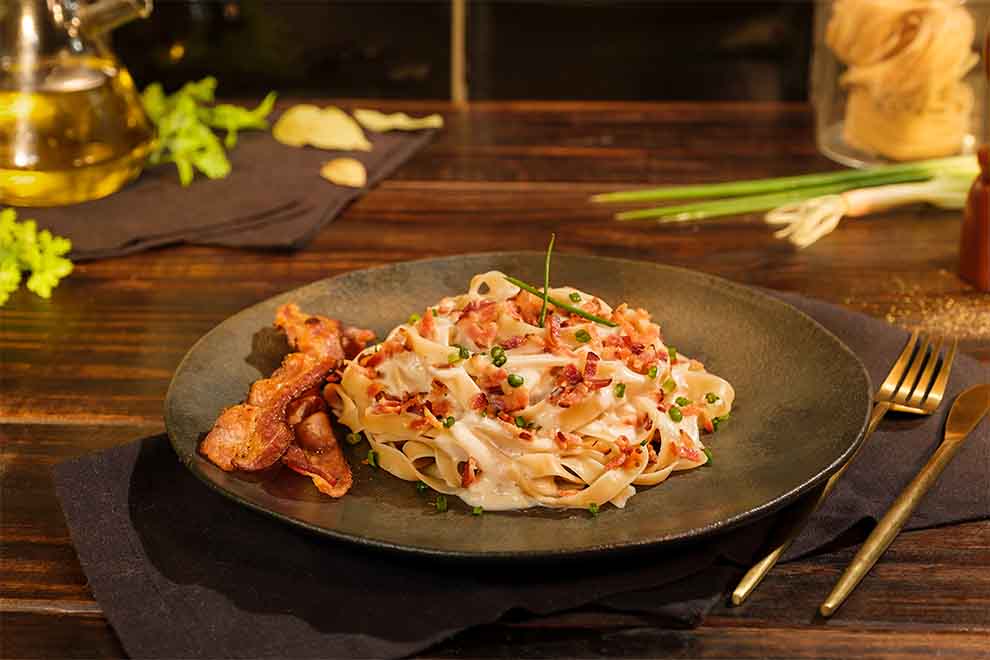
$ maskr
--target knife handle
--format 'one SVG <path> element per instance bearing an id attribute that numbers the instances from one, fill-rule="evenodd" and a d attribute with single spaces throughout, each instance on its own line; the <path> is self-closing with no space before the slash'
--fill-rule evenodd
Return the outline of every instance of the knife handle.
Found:
<path id="1" fill-rule="evenodd" d="M 750 595 L 804 528 L 806 522 L 828 496 L 856 457 L 885 414 L 889 411 L 891 404 L 886 402 L 877 402 L 874 407 L 861 445 L 840 469 L 832 475 L 819 495 L 805 507 L 801 509 L 791 523 L 777 530 L 775 540 L 771 543 L 772 549 L 766 556 L 748 570 L 732 593 L 731 600 L 734 605 L 739 605 Z"/>
<path id="2" fill-rule="evenodd" d="M 845 600 L 889 546 L 938 477 L 962 445 L 962 438 L 943 441 L 936 451 L 922 469 L 896 499 L 857 553 L 829 595 L 821 605 L 820 612 L 825 617 L 831 616 Z"/>

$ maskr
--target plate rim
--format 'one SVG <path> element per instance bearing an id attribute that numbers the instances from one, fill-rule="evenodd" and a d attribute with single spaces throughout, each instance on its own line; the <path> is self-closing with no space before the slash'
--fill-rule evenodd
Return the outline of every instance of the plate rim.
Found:
<path id="1" fill-rule="evenodd" d="M 646 265 L 698 277 L 760 303 L 780 306 L 831 339 L 862 373 L 865 389 L 863 417 L 855 439 L 834 461 L 798 486 L 759 506 L 710 524 L 681 532 L 612 544 L 605 543 L 574 549 L 465 551 L 413 545 L 341 532 L 274 511 L 224 488 L 194 466 L 195 457 L 181 448 L 170 418 L 177 376 L 198 347 L 226 323 L 247 315 L 260 306 L 271 304 L 298 292 L 359 272 L 366 273 L 422 263 L 439 263 L 474 258 L 544 257 L 544 252 L 533 250 L 511 250 L 467 253 L 385 263 L 365 268 L 355 268 L 307 283 L 261 300 L 224 318 L 195 341 L 175 367 L 164 400 L 163 418 L 169 442 L 178 459 L 198 479 L 219 494 L 258 513 L 317 535 L 361 547 L 401 554 L 405 556 L 473 561 L 511 561 L 583 558 L 604 554 L 631 552 L 703 540 L 759 520 L 781 509 L 820 484 L 853 457 L 866 438 L 866 432 L 872 408 L 873 386 L 869 371 L 857 355 L 837 336 L 811 316 L 787 302 L 752 286 L 738 283 L 723 277 L 685 267 L 643 260 L 581 253 L 563 253 L 564 257 L 597 260 L 620 264 Z"/>

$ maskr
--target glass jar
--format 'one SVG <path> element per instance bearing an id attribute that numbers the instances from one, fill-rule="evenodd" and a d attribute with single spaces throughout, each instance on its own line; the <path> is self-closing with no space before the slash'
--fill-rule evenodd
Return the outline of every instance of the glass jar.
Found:
<path id="1" fill-rule="evenodd" d="M 986 106 L 987 85 L 981 53 L 990 7 L 989 0 L 816 0 L 811 80 L 811 100 L 815 113 L 816 142 L 821 153 L 842 164 L 859 167 L 971 153 L 987 136 Z"/>

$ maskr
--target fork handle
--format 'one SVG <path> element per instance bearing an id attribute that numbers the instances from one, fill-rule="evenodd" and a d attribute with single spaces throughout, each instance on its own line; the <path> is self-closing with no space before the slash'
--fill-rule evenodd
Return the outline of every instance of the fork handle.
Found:
<path id="1" fill-rule="evenodd" d="M 823 616 L 829 617 L 838 609 L 893 541 L 918 505 L 962 445 L 963 438 L 956 440 L 944 440 L 922 469 L 902 492 L 881 519 L 873 531 L 861 547 L 829 595 L 821 605 L 820 612 Z"/>
<path id="2" fill-rule="evenodd" d="M 874 407 L 862 442 L 857 450 L 841 468 L 829 478 L 820 494 L 806 507 L 800 510 L 792 522 L 777 532 L 771 551 L 747 571 L 733 592 L 731 598 L 733 604 L 738 605 L 746 600 L 793 542 L 803 529 L 808 520 L 832 491 L 837 483 L 854 460 L 883 417 L 889 411 L 891 403 L 885 402 L 877 402 Z"/>

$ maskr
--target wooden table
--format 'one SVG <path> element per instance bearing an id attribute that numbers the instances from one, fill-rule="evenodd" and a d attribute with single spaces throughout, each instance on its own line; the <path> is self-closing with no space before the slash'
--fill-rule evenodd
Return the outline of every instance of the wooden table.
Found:
<path id="1" fill-rule="evenodd" d="M 978 293 L 956 278 L 959 213 L 912 209 L 847 223 L 821 243 L 800 252 L 775 239 L 758 216 L 670 228 L 612 222 L 609 209 L 587 204 L 588 194 L 648 182 L 698 182 L 799 173 L 832 166 L 815 152 L 810 111 L 800 104 L 479 103 L 461 111 L 439 102 L 371 102 L 377 107 L 446 113 L 448 125 L 431 146 L 333 222 L 307 249 L 291 255 L 184 246 L 83 264 L 44 302 L 22 289 L 0 313 L 0 414 L 2 446 L 2 565 L 0 571 L 3 657 L 121 656 L 124 652 L 87 587 L 52 487 L 52 466 L 63 460 L 162 431 L 162 401 L 174 367 L 196 339 L 228 315 L 267 297 L 317 279 L 379 263 L 494 249 L 542 249 L 551 230 L 558 233 L 558 251 L 629 257 L 690 267 L 749 284 L 801 292 L 904 325 L 958 336 L 966 353 L 990 361 L 990 295 Z M 472 629 L 424 654 L 437 657 L 500 656 L 880 657 L 903 653 L 981 655 L 990 650 L 990 521 L 903 534 L 835 618 L 823 623 L 812 614 L 854 551 L 853 547 L 777 567 L 749 602 L 738 608 L 720 606 L 695 630 L 661 629 L 642 618 L 587 609 L 545 618 L 507 621 Z"/>

